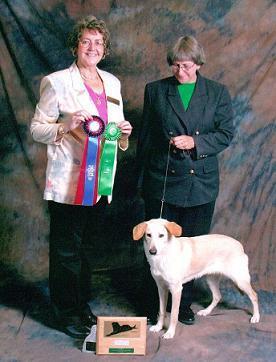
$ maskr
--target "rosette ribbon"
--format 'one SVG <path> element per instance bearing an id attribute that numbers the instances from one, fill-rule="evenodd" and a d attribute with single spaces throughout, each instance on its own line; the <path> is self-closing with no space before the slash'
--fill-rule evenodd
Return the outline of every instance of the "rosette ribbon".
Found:
<path id="1" fill-rule="evenodd" d="M 94 205 L 97 201 L 98 193 L 98 168 L 100 156 L 100 137 L 103 133 L 105 129 L 105 123 L 100 117 L 96 116 L 92 116 L 91 118 L 83 123 L 83 129 L 88 136 L 86 140 L 84 150 L 80 171 L 78 182 L 77 191 L 75 197 L 75 204 L 82 205 L 90 206 Z"/>
<path id="2" fill-rule="evenodd" d="M 105 130 L 103 134 L 104 142 L 100 163 L 99 170 L 99 179 L 98 194 L 101 195 L 108 196 L 109 203 L 111 200 L 114 181 L 116 169 L 117 153 L 117 141 L 121 136 L 121 129 L 117 126 L 115 122 L 111 122 L 106 125 Z"/>

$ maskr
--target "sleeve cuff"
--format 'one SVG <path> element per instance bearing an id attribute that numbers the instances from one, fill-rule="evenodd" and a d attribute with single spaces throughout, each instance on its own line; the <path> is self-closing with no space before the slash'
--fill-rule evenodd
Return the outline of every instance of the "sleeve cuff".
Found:
<path id="1" fill-rule="evenodd" d="M 125 140 L 120 139 L 119 142 L 119 147 L 122 151 L 126 151 L 128 149 L 129 143 L 128 138 Z"/>

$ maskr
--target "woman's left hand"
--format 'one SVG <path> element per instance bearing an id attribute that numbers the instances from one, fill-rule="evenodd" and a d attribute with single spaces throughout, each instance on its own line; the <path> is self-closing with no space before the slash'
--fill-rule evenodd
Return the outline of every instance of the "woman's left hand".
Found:
<path id="1" fill-rule="evenodd" d="M 194 148 L 195 146 L 194 140 L 193 137 L 185 135 L 180 135 L 182 136 L 177 136 L 172 138 L 171 140 L 171 144 L 172 144 L 177 148 L 183 150 L 189 150 Z"/>
<path id="2" fill-rule="evenodd" d="M 121 139 L 127 139 L 130 135 L 132 131 L 132 127 L 130 123 L 127 121 L 125 120 L 120 122 L 116 125 L 121 129 L 122 133 Z"/>

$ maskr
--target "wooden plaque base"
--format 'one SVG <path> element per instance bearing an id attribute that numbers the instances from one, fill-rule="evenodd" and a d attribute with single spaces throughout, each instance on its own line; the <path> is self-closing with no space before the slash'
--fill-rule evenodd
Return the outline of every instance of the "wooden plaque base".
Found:
<path id="1" fill-rule="evenodd" d="M 146 351 L 146 340 L 147 322 L 146 317 L 130 317 L 108 316 L 110 317 L 99 316 L 97 320 L 96 354 L 117 354 L 145 355 Z"/>

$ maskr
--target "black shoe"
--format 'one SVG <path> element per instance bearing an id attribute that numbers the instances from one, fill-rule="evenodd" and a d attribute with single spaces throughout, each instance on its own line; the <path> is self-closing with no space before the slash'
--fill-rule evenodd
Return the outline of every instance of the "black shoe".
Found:
<path id="1" fill-rule="evenodd" d="M 147 320 L 147 325 L 155 325 L 157 322 L 157 317 L 151 317 L 153 316 L 149 317 L 148 315 Z"/>
<path id="2" fill-rule="evenodd" d="M 77 324 L 74 324 L 70 325 L 65 325 L 61 326 L 60 330 L 71 337 L 77 339 L 85 339 L 90 332 L 89 328 L 88 328 L 85 326 Z"/>
<path id="3" fill-rule="evenodd" d="M 157 313 L 146 313 L 147 315 L 147 325 L 155 325 L 157 323 L 158 315 Z"/>
<path id="4" fill-rule="evenodd" d="M 179 311 L 179 313 L 178 320 L 182 323 L 187 324 L 185 325 L 190 325 L 194 324 L 195 320 L 195 318 L 194 313 L 190 307 L 186 307 Z"/>
<path id="5" fill-rule="evenodd" d="M 75 315 L 75 316 L 66 316 L 60 317 L 62 316 L 56 316 L 55 320 L 52 320 L 53 324 L 52 323 L 52 327 L 63 332 L 73 338 L 80 339 L 85 339 L 88 334 L 90 333 L 90 329 L 85 326 L 82 322 L 79 317 Z"/>
<path id="6" fill-rule="evenodd" d="M 82 311 L 80 315 L 81 320 L 84 325 L 90 329 L 91 329 L 92 326 L 97 324 L 97 318 L 92 312 L 89 306 L 86 306 Z"/>

